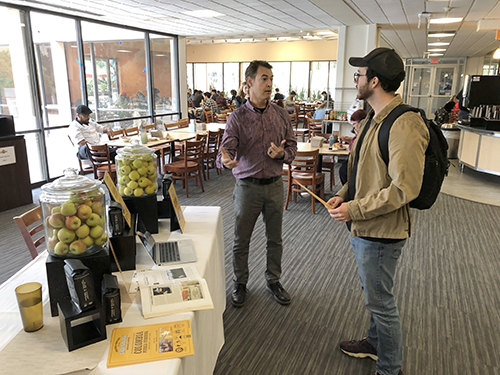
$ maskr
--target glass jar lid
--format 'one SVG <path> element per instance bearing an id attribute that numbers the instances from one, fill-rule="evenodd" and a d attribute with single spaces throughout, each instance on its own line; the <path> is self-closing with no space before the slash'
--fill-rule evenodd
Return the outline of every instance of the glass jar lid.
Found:
<path id="1" fill-rule="evenodd" d="M 41 188 L 43 192 L 42 195 L 47 197 L 60 198 L 69 197 L 73 193 L 84 193 L 87 195 L 97 194 L 102 184 L 102 182 L 85 177 L 78 174 L 76 169 L 72 168 L 63 170 L 64 176 L 50 183 L 43 185 Z"/>
<path id="2" fill-rule="evenodd" d="M 152 155 L 156 152 L 154 150 L 145 146 L 141 144 L 139 139 L 134 138 L 130 141 L 131 145 L 117 150 L 118 157 L 129 158 L 144 158 Z"/>

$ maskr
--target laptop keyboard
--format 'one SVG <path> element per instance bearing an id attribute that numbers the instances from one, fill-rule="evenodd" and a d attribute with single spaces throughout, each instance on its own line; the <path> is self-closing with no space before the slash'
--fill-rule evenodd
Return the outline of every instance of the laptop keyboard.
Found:
<path id="1" fill-rule="evenodd" d="M 177 242 L 161 242 L 156 244 L 159 246 L 159 251 L 160 263 L 166 263 L 171 262 L 180 261 L 180 254 Z"/>

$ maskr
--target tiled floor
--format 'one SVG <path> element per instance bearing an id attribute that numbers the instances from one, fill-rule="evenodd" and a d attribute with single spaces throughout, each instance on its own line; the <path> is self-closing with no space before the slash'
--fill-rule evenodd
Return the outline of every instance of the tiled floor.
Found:
<path id="1" fill-rule="evenodd" d="M 441 192 L 461 198 L 483 203 L 500 206 L 500 176 L 491 175 L 486 173 L 474 171 L 466 166 L 461 174 L 458 159 L 452 159 L 448 177 L 445 178 Z"/>

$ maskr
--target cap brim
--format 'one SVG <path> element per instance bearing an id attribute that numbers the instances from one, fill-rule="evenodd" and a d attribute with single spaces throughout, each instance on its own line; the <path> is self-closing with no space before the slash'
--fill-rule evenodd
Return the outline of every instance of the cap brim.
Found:
<path id="1" fill-rule="evenodd" d="M 351 66 L 360 67 L 368 67 L 369 63 L 364 60 L 364 58 L 358 57 L 353 57 L 349 58 L 349 63 Z"/>

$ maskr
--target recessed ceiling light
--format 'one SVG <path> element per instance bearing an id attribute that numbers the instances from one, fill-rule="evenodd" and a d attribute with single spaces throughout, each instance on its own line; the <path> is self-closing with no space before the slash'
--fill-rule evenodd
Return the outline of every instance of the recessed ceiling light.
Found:
<path id="1" fill-rule="evenodd" d="M 428 52 L 441 52 L 446 51 L 446 49 L 436 48 L 434 49 L 428 49 Z"/>
<path id="2" fill-rule="evenodd" d="M 180 13 L 184 14 L 199 18 L 207 18 L 223 16 L 225 15 L 211 10 L 205 9 L 200 9 L 202 10 L 198 10 L 182 12 Z"/>
<path id="3" fill-rule="evenodd" d="M 450 43 L 448 42 L 431 42 L 433 43 L 428 43 L 429 46 L 443 46 L 450 45 Z"/>
<path id="4" fill-rule="evenodd" d="M 319 31 L 321 32 L 317 32 L 316 35 L 321 36 L 331 35 L 335 34 L 334 32 L 330 31 Z"/>
<path id="5" fill-rule="evenodd" d="M 157 54 L 154 56 L 159 57 L 163 57 L 167 55 L 163 54 Z"/>
<path id="6" fill-rule="evenodd" d="M 460 22 L 464 19 L 460 17 L 461 18 L 440 18 L 432 19 L 431 17 L 430 22 L 432 24 L 444 24 Z"/>
<path id="7" fill-rule="evenodd" d="M 442 56 L 445 54 L 439 53 L 433 53 L 429 54 L 429 56 Z"/>
<path id="8" fill-rule="evenodd" d="M 132 51 L 127 50 L 117 50 L 117 52 L 121 52 L 128 53 Z"/>
<path id="9" fill-rule="evenodd" d="M 430 33 L 429 32 L 428 37 L 440 38 L 445 37 L 451 37 L 455 36 L 455 33 L 449 32 L 444 32 L 440 33 Z"/>

